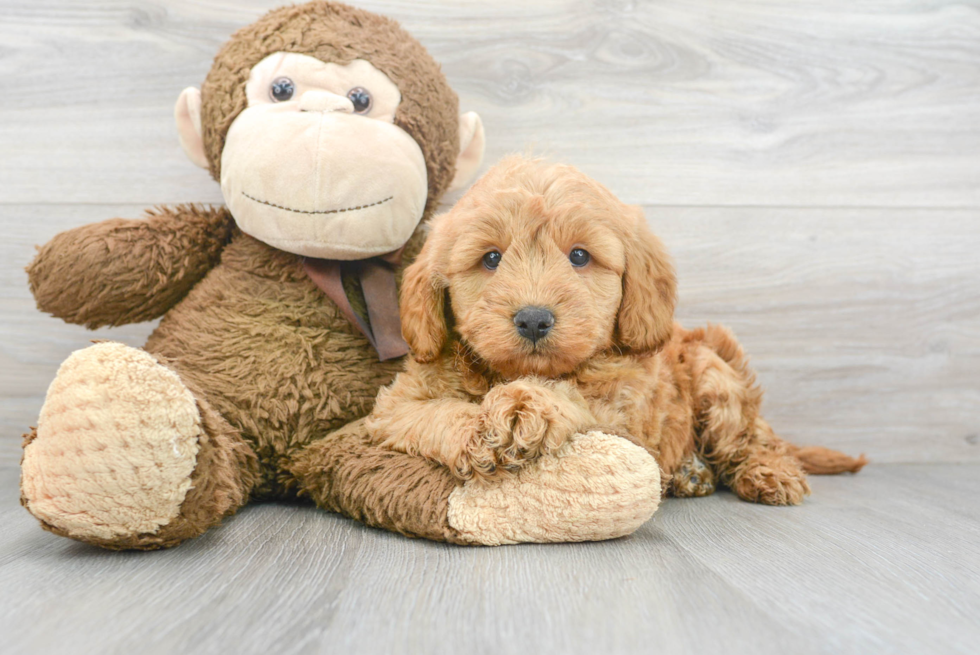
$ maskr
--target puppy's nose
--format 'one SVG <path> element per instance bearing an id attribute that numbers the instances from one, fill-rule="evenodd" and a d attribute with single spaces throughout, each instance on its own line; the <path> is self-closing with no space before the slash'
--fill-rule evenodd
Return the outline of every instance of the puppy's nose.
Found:
<path id="1" fill-rule="evenodd" d="M 513 319 L 515 325 L 520 336 L 535 343 L 546 336 L 556 321 L 552 312 L 542 307 L 532 306 L 528 306 L 523 308 L 516 313 Z"/>

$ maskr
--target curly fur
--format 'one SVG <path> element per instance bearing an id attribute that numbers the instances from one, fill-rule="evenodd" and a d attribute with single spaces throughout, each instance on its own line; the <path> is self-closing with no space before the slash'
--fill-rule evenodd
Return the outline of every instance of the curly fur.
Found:
<path id="1" fill-rule="evenodd" d="M 604 187 L 573 168 L 515 157 L 496 166 L 448 213 L 434 219 L 430 236 L 416 262 L 406 270 L 402 296 L 403 332 L 414 356 L 392 386 L 383 390 L 367 423 L 374 440 L 386 447 L 420 455 L 445 464 L 461 479 L 504 477 L 542 454 L 558 450 L 572 434 L 597 428 L 629 438 L 653 453 L 668 477 L 698 454 L 718 477 L 744 499 L 769 504 L 798 504 L 809 492 L 802 453 L 808 452 L 821 473 L 859 469 L 864 462 L 822 449 L 802 451 L 779 439 L 759 414 L 762 397 L 740 345 L 726 328 L 715 326 L 689 331 L 673 323 L 676 282 L 672 265 L 660 241 L 650 232 L 640 208 L 624 205 Z M 536 344 L 518 335 L 512 317 L 527 305 L 547 307 L 555 316 L 554 328 Z M 573 248 L 585 248 L 592 256 L 587 266 L 573 267 L 568 257 Z M 493 249 L 503 253 L 499 267 L 491 271 L 482 264 L 484 254 Z M 674 490 L 696 496 L 701 489 L 685 484 Z"/>

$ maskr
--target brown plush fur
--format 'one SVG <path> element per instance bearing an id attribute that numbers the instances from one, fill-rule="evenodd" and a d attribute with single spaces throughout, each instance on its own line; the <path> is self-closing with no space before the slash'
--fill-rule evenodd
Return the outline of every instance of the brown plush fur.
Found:
<path id="1" fill-rule="evenodd" d="M 341 513 L 371 525 L 382 526 L 408 536 L 462 544 L 470 543 L 448 524 L 447 517 L 450 495 L 459 482 L 443 467 L 418 457 L 407 457 L 390 450 L 380 450 L 372 444 L 363 423 L 359 420 L 313 443 L 299 454 L 291 468 L 294 475 L 303 482 L 308 494 L 320 507 Z"/>
<path id="2" fill-rule="evenodd" d="M 180 205 L 147 211 L 147 221 L 111 219 L 95 227 L 63 232 L 39 249 L 37 256 L 28 268 L 30 287 L 39 307 L 70 323 L 81 324 L 91 329 L 146 321 L 159 317 L 176 304 L 216 265 L 234 230 L 234 223 L 224 209 Z"/>
<path id="3" fill-rule="evenodd" d="M 27 272 L 39 308 L 67 321 L 94 327 L 163 318 L 144 348 L 173 370 L 197 398 L 208 439 L 201 445 L 192 492 L 184 499 L 179 520 L 155 534 L 93 544 L 109 548 L 153 548 L 170 546 L 205 530 L 252 498 L 308 495 L 325 508 L 341 511 L 373 524 L 411 534 L 454 540 L 446 518 L 446 498 L 457 482 L 447 471 L 370 444 L 357 429 L 335 432 L 369 412 L 379 387 L 389 382 L 401 366 L 399 360 L 379 363 L 377 353 L 304 272 L 301 257 L 272 248 L 238 231 L 226 209 L 181 206 L 152 210 L 144 221 L 116 219 L 63 232 L 41 249 Z M 368 60 L 398 83 L 403 99 L 395 121 L 414 137 L 426 156 L 429 180 L 428 215 L 453 177 L 458 145 L 457 97 L 423 47 L 389 19 L 334 3 L 317 2 L 278 10 L 235 34 L 217 56 L 203 91 L 203 126 L 212 173 L 218 178 L 221 150 L 228 125 L 245 106 L 244 84 L 252 66 L 268 54 L 285 49 L 343 63 L 359 57 Z M 410 263 L 422 244 L 420 229 L 405 248 L 404 260 Z"/>
<path id="4" fill-rule="evenodd" d="M 447 464 L 460 479 L 500 477 L 547 452 L 556 451 L 572 434 L 595 428 L 629 437 L 654 454 L 666 474 L 673 474 L 696 451 L 741 498 L 769 504 L 798 504 L 809 491 L 800 452 L 777 437 L 759 413 L 762 396 L 738 342 L 727 329 L 716 326 L 688 331 L 673 323 L 675 284 L 673 268 L 661 242 L 650 232 L 640 209 L 624 205 L 602 186 L 571 167 L 512 157 L 494 168 L 448 213 L 434 220 L 429 239 L 416 262 L 407 271 L 402 297 L 403 330 L 414 356 L 392 386 L 382 391 L 367 426 L 379 444 Z M 554 313 L 554 328 L 536 345 L 518 335 L 513 318 L 522 307 L 543 306 Z M 827 451 L 810 452 L 830 472 L 858 469 L 864 462 Z M 569 251 L 580 246 L 592 254 L 589 264 L 578 269 L 570 264 Z M 484 267 L 483 254 L 495 250 L 503 254 L 498 269 Z"/>

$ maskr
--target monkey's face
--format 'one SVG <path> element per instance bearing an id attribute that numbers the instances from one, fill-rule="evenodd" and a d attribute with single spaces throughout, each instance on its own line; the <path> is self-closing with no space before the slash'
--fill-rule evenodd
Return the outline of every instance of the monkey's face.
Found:
<path id="1" fill-rule="evenodd" d="M 174 110 L 180 139 L 187 155 L 219 180 L 227 206 L 243 231 L 277 248 L 310 257 L 353 260 L 373 257 L 400 249 L 410 238 L 427 208 L 431 209 L 445 191 L 467 185 L 481 165 L 485 135 L 479 118 L 473 111 L 458 115 L 458 100 L 438 66 L 422 46 L 392 20 L 338 3 L 318 1 L 277 9 L 235 34 L 217 55 L 201 90 L 191 87 L 183 91 Z"/>
<path id="2" fill-rule="evenodd" d="M 366 258 L 396 250 L 408 240 L 423 215 L 428 189 L 425 159 L 419 145 L 393 121 L 402 96 L 396 84 L 364 59 L 341 65 L 294 53 L 275 53 L 254 66 L 246 86 L 248 105 L 229 127 L 221 160 L 221 186 L 224 199 L 242 231 L 276 248 L 306 256 L 346 260 Z"/>

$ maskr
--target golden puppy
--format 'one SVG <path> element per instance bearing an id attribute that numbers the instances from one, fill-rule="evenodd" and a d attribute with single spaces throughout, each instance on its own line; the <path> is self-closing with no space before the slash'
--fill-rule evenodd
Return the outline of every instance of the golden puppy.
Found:
<path id="1" fill-rule="evenodd" d="M 450 212 L 433 220 L 428 240 L 415 263 L 406 270 L 401 296 L 402 329 L 412 352 L 405 371 L 380 394 L 367 425 L 375 442 L 443 463 L 461 478 L 504 476 L 543 453 L 557 450 L 572 434 L 597 429 L 629 438 L 652 453 L 667 476 L 674 476 L 671 489 L 677 496 L 711 493 L 715 474 L 743 499 L 772 504 L 798 504 L 809 491 L 805 472 L 857 471 L 865 463 L 825 449 L 799 449 L 778 438 L 759 413 L 762 395 L 739 344 L 726 328 L 714 326 L 688 331 L 673 323 L 676 284 L 672 264 L 660 241 L 649 230 L 641 209 L 623 204 L 601 185 L 571 167 L 516 157 L 507 159 L 485 175 Z"/>

